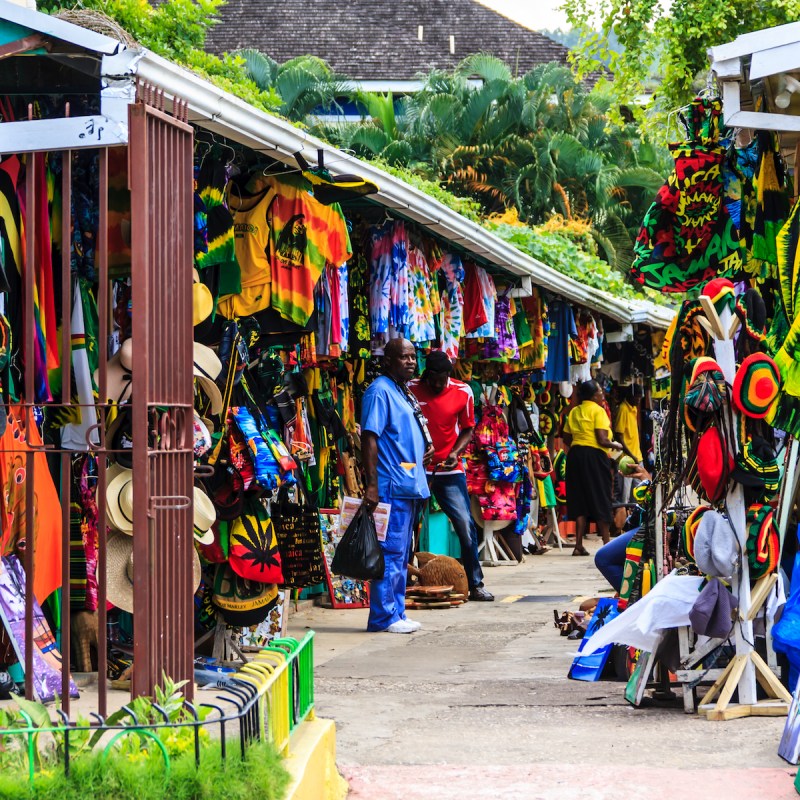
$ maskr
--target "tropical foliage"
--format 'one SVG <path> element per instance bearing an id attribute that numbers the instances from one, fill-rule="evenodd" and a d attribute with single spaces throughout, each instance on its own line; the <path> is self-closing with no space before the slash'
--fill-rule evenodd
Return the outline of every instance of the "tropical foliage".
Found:
<path id="1" fill-rule="evenodd" d="M 766 0 L 754 3 L 747 0 L 674 0 L 667 2 L 652 0 L 564 0 L 563 8 L 572 27 L 581 34 L 581 41 L 572 49 L 573 63 L 579 76 L 584 76 L 607 64 L 614 77 L 608 88 L 613 101 L 611 118 L 620 121 L 622 106 L 632 110 L 655 132 L 663 132 L 668 111 L 684 105 L 704 82 L 708 68 L 707 49 L 725 43 L 744 33 L 800 20 L 800 0 Z M 631 102 L 647 88 L 656 62 L 658 67 L 660 85 L 646 108 L 638 108 Z M 608 45 L 613 33 L 619 45 L 616 50 Z"/>
<path id="2" fill-rule="evenodd" d="M 554 214 L 590 223 L 593 235 L 607 261 L 622 270 L 632 262 L 632 242 L 645 210 L 668 170 L 665 154 L 640 136 L 633 125 L 609 125 L 607 96 L 587 92 L 564 66 L 542 65 L 520 77 L 514 77 L 505 63 L 490 55 L 478 54 L 465 59 L 452 74 L 434 70 L 424 80 L 421 90 L 396 102 L 391 95 L 359 94 L 355 98 L 364 112 L 361 125 L 346 121 L 317 124 L 313 128 L 323 137 L 366 158 L 379 158 L 391 166 L 408 168 L 437 183 L 456 195 L 476 199 L 484 215 L 515 209 L 521 221 L 540 225 Z"/>

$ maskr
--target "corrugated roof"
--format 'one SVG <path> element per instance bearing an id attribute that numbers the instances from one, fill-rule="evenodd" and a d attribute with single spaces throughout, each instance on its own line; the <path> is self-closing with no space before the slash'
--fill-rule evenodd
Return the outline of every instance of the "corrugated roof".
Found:
<path id="1" fill-rule="evenodd" d="M 434 69 L 451 70 L 465 57 L 476 52 L 487 52 L 499 57 L 510 66 L 513 74 L 523 74 L 538 64 L 553 62 L 567 64 L 568 48 L 472 0 L 347 0 L 229 0 L 220 13 L 220 22 L 211 29 L 207 37 L 207 49 L 215 54 L 252 46 L 281 63 L 297 55 L 312 54 L 324 59 L 338 73 L 350 78 L 362 80 L 390 79 L 407 80 Z M 450 52 L 452 35 L 454 52 Z"/>

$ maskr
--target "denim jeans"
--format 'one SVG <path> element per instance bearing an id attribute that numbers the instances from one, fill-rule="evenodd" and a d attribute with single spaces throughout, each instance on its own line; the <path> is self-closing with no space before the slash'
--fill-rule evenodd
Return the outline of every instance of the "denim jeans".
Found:
<path id="1" fill-rule="evenodd" d="M 622 584 L 626 550 L 634 535 L 638 532 L 639 528 L 635 528 L 612 539 L 596 552 L 594 560 L 597 568 L 616 591 L 620 591 Z"/>
<path id="2" fill-rule="evenodd" d="M 450 475 L 435 475 L 430 482 L 431 492 L 442 510 L 450 520 L 459 539 L 461 547 L 461 554 L 470 590 L 483 585 L 483 575 L 478 554 L 477 529 L 472 517 L 470 507 L 470 499 L 467 491 L 466 478 L 464 472 Z"/>

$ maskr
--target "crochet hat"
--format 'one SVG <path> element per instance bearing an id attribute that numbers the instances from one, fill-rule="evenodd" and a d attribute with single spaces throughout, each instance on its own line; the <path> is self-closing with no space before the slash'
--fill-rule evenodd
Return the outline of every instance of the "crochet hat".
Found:
<path id="1" fill-rule="evenodd" d="M 696 468 L 700 484 L 705 495 L 710 502 L 716 502 L 722 497 L 726 489 L 727 483 L 734 466 L 733 458 L 727 450 L 724 440 L 718 428 L 714 426 L 707 429 L 701 436 L 697 446 L 696 459 Z"/>
<path id="2" fill-rule="evenodd" d="M 778 395 L 780 388 L 780 372 L 774 360 L 766 354 L 760 353 L 754 353 L 744 359 L 734 378 L 732 399 L 735 406 L 740 412 L 746 416 L 754 418 L 762 418 L 766 417 L 770 407 Z"/>
<path id="3" fill-rule="evenodd" d="M 710 509 L 701 518 L 694 540 L 694 555 L 698 568 L 705 574 L 717 577 L 728 578 L 734 573 L 738 559 L 738 545 L 734 532 L 728 519 L 718 512 Z"/>
<path id="4" fill-rule="evenodd" d="M 557 424 L 556 416 L 552 412 L 541 409 L 539 417 L 539 429 L 542 434 L 546 436 L 554 432 Z"/>
<path id="5" fill-rule="evenodd" d="M 732 477 L 738 482 L 745 486 L 764 488 L 766 496 L 770 497 L 776 493 L 779 487 L 780 479 L 780 469 L 773 449 L 769 442 L 761 437 L 756 436 L 744 443 L 741 452 L 737 454 Z"/>
<path id="6" fill-rule="evenodd" d="M 718 580 L 712 579 L 706 585 L 698 596 L 689 614 L 689 619 L 695 632 L 699 635 L 704 635 L 714 638 L 726 638 L 731 632 L 739 600 Z"/>
<path id="7" fill-rule="evenodd" d="M 733 284 L 729 279 L 723 278 L 717 278 L 708 282 L 703 289 L 701 294 L 710 298 L 719 314 L 726 307 L 733 311 L 735 304 L 735 288 Z"/>
<path id="8" fill-rule="evenodd" d="M 684 552 L 694 562 L 695 543 L 695 539 L 698 527 L 703 516 L 706 512 L 710 510 L 710 506 L 702 505 L 692 511 L 685 521 L 682 531 L 682 539 Z"/>
<path id="9" fill-rule="evenodd" d="M 773 571 L 777 567 L 779 556 L 779 538 L 774 519 L 774 512 L 771 506 L 764 504 L 753 504 L 747 510 L 747 539 L 746 546 L 751 578 L 757 579 Z"/>

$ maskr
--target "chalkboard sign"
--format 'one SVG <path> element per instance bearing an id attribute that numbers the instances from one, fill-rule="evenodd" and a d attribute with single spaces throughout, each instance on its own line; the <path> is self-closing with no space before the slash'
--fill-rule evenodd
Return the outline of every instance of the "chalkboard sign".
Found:
<path id="1" fill-rule="evenodd" d="M 331 565 L 336 547 L 343 533 L 340 528 L 338 511 L 330 513 L 322 513 L 320 517 L 322 532 L 323 547 L 325 559 L 326 579 L 331 606 L 336 609 L 369 607 L 369 582 L 338 575 L 331 574 Z"/>
<path id="2" fill-rule="evenodd" d="M 289 501 L 284 493 L 272 504 L 271 513 L 281 558 L 281 565 L 284 578 L 283 587 L 299 589 L 320 584 L 326 580 L 326 572 L 323 557 L 319 510 L 309 502 L 301 504 Z"/>

